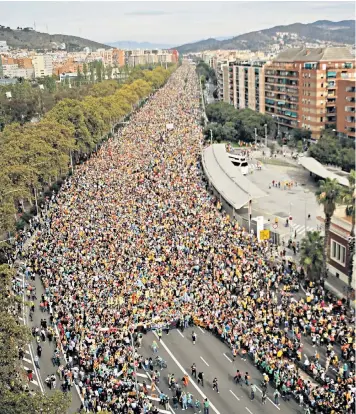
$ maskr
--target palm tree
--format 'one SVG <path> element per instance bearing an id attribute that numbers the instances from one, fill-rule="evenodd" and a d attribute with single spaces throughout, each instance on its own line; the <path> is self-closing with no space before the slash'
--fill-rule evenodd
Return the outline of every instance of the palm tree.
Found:
<path id="1" fill-rule="evenodd" d="M 318 231 L 309 231 L 303 239 L 302 238 L 300 251 L 301 259 L 301 264 L 303 267 L 308 279 L 311 280 L 317 280 L 323 269 L 323 247 L 324 239 Z"/>
<path id="2" fill-rule="evenodd" d="M 348 302 L 350 299 L 350 294 L 352 287 L 353 265 L 353 261 L 355 245 L 355 214 L 356 190 L 355 185 L 356 177 L 355 170 L 352 170 L 348 177 L 349 182 L 349 186 L 343 190 L 342 199 L 343 202 L 346 206 L 345 212 L 347 216 L 351 217 L 351 229 L 349 239 L 349 258 L 348 281 L 349 292 L 348 297 Z"/>
<path id="3" fill-rule="evenodd" d="M 336 205 L 340 202 L 341 198 L 342 189 L 339 183 L 334 179 L 326 178 L 326 180 L 320 180 L 319 187 L 316 193 L 318 203 L 323 205 L 324 209 L 325 221 L 325 233 L 323 255 L 323 267 L 321 275 L 322 279 L 326 279 L 328 270 L 327 265 L 327 260 L 329 256 L 330 250 L 330 232 L 331 220 L 336 208 Z"/>

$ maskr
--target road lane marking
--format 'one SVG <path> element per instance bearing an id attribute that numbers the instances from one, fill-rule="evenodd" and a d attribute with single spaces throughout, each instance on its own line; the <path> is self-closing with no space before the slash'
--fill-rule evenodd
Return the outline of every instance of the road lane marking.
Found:
<path id="1" fill-rule="evenodd" d="M 209 365 L 200 355 L 201 360 L 209 367 Z"/>
<path id="2" fill-rule="evenodd" d="M 232 363 L 233 361 L 224 353 L 223 355 Z"/>
<path id="3" fill-rule="evenodd" d="M 240 401 L 240 398 L 236 396 L 232 390 L 229 390 L 232 395 L 239 401 Z"/>
<path id="4" fill-rule="evenodd" d="M 199 325 L 198 327 L 203 334 L 204 332 L 204 331 Z"/>
<path id="5" fill-rule="evenodd" d="M 23 358 L 23 361 L 28 362 L 26 363 L 32 364 L 32 361 L 26 358 Z"/>
<path id="6" fill-rule="evenodd" d="M 273 404 L 279 411 L 280 409 L 280 407 L 273 402 L 268 396 L 267 399 L 267 400 Z M 256 386 L 257 390 L 261 393 L 262 393 L 261 389 L 258 389 L 260 388 Z"/>
<path id="7" fill-rule="evenodd" d="M 245 407 L 247 411 L 251 414 L 254 414 L 246 407 Z"/>
<path id="8" fill-rule="evenodd" d="M 148 378 L 149 377 L 145 374 L 137 372 L 136 375 L 144 378 Z"/>
<path id="9" fill-rule="evenodd" d="M 149 389 L 151 389 L 151 386 L 146 384 L 146 388 Z M 144 386 L 143 383 L 138 383 L 138 386 L 139 384 L 142 388 Z"/>
<path id="10" fill-rule="evenodd" d="M 179 329 L 177 330 L 180 335 L 184 338 L 184 336 Z"/>
<path id="11" fill-rule="evenodd" d="M 190 382 L 199 393 L 204 399 L 208 397 L 205 395 L 194 381 L 193 379 L 186 371 L 173 354 L 169 349 L 165 343 L 161 340 L 161 344 L 172 359 L 185 375 L 187 375 L 190 381 Z M 210 403 L 210 408 L 217 414 L 221 414 L 209 399 Z M 153 334 L 157 337 L 158 337 L 155 331 Z"/>

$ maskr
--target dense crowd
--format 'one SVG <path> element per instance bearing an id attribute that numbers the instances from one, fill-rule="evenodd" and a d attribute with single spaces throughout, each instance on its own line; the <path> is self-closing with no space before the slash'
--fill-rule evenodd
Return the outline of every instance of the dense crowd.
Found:
<path id="1" fill-rule="evenodd" d="M 142 357 L 131 346 L 130 331 L 144 331 L 154 325 L 165 326 L 182 319 L 191 319 L 213 331 L 229 344 L 234 355 L 254 354 L 255 362 L 287 399 L 291 394 L 323 413 L 350 413 L 355 409 L 354 347 L 354 329 L 339 305 L 326 302 L 321 288 L 310 288 L 306 299 L 295 299 L 279 290 L 286 272 L 283 266 L 270 264 L 266 259 L 269 242 L 259 242 L 215 208 L 213 196 L 208 192 L 199 161 L 202 144 L 198 88 L 194 68 L 184 64 L 171 77 L 165 87 L 158 91 L 121 131 L 76 171 L 63 186 L 58 196 L 52 203 L 45 227 L 31 243 L 27 264 L 29 271 L 40 276 L 46 289 L 40 303 L 58 329 L 61 343 L 69 363 L 60 370 L 68 387 L 77 383 L 86 408 L 95 411 L 107 409 L 117 413 L 152 413 L 155 409 L 143 391 L 138 397 L 134 395 L 133 361 Z M 347 367 L 330 379 L 325 372 L 320 385 L 313 385 L 299 375 L 297 361 L 302 359 L 302 335 L 310 335 L 319 347 L 327 347 L 329 362 L 336 367 L 334 347 L 343 346 L 342 354 Z M 308 363 L 320 366 L 317 355 Z"/>

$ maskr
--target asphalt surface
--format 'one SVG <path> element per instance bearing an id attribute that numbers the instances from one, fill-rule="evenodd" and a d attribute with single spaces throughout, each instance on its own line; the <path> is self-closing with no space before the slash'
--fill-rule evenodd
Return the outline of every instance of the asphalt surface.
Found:
<path id="1" fill-rule="evenodd" d="M 168 374 L 174 373 L 176 380 L 180 381 L 185 373 L 189 375 L 190 379 L 187 389 L 193 396 L 203 402 L 207 397 L 211 404 L 209 413 L 222 414 L 245 413 L 254 414 L 267 413 L 278 413 L 295 414 L 303 412 L 294 401 L 284 402 L 280 397 L 280 406 L 275 405 L 273 401 L 273 389 L 269 386 L 267 403 L 262 406 L 260 390 L 257 392 L 254 401 L 250 400 L 251 387 L 246 385 L 241 386 L 234 383 L 233 378 L 238 368 L 243 374 L 248 371 L 250 378 L 250 384 L 254 383 L 259 389 L 262 381 L 262 375 L 248 359 L 245 363 L 239 356 L 234 362 L 229 348 L 217 338 L 208 332 L 197 327 L 193 328 L 197 334 L 197 341 L 194 346 L 191 337 L 192 328 L 185 329 L 183 333 L 177 330 L 170 331 L 169 335 L 163 334 L 160 344 L 153 331 L 145 335 L 140 353 L 145 356 L 154 356 L 151 346 L 154 339 L 158 344 L 159 348 L 158 353 L 167 363 L 167 369 L 162 369 L 159 389 L 171 398 L 173 394 L 168 387 Z M 204 372 L 204 387 L 197 385 L 197 381 L 192 377 L 190 367 L 195 362 L 198 371 Z M 211 388 L 214 377 L 218 378 L 219 394 Z M 184 411 L 180 408 L 170 412 L 179 413 Z M 187 412 L 195 412 L 190 407 Z"/>

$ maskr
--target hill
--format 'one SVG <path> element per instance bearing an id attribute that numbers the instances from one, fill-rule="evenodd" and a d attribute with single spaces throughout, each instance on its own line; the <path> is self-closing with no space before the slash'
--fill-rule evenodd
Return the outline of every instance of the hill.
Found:
<path id="1" fill-rule="evenodd" d="M 65 43 L 67 51 L 74 51 L 81 50 L 86 47 L 88 47 L 94 50 L 101 48 L 111 48 L 107 45 L 79 37 L 67 35 L 57 34 L 52 35 L 35 31 L 30 28 L 26 28 L 18 30 L 14 30 L 8 27 L 0 26 L 0 40 L 5 40 L 10 47 L 19 48 L 41 50 L 52 50 L 61 48 L 61 44 Z"/>
<path id="2" fill-rule="evenodd" d="M 253 51 L 265 48 L 277 42 L 274 38 L 278 32 L 293 34 L 293 39 L 290 35 L 283 38 L 284 43 L 293 46 L 299 46 L 304 42 L 317 43 L 321 41 L 325 42 L 329 42 L 335 45 L 351 45 L 355 43 L 355 20 L 346 20 L 338 22 L 334 22 L 325 20 L 321 20 L 309 24 L 295 23 L 290 25 L 278 26 L 264 30 L 247 33 L 225 40 L 209 39 L 193 43 L 187 44 L 177 47 L 178 53 L 193 53 L 205 50 L 230 49 L 240 49 L 244 50 L 249 49 Z"/>
<path id="3" fill-rule="evenodd" d="M 115 42 L 109 42 L 108 44 L 113 47 L 115 47 L 121 49 L 168 49 L 172 48 L 172 44 L 165 44 L 146 42 L 124 41 L 119 41 Z"/>

